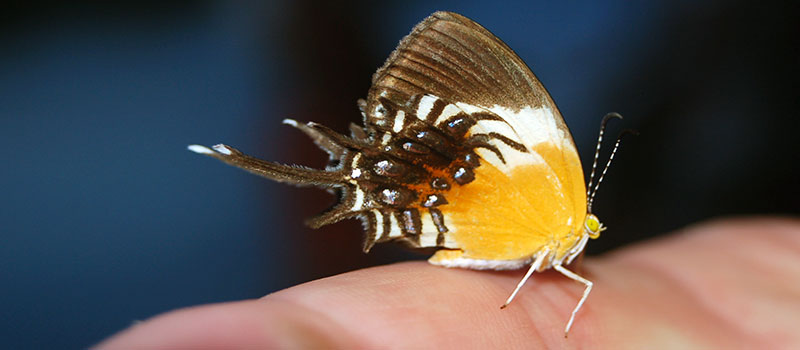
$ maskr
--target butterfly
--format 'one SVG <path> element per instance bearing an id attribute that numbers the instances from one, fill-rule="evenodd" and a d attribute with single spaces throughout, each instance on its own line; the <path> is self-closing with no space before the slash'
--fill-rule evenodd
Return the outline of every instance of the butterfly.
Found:
<path id="1" fill-rule="evenodd" d="M 300 130 L 330 156 L 324 170 L 280 164 L 253 158 L 223 143 L 210 148 L 191 144 L 188 149 L 273 180 L 296 185 L 312 185 L 335 192 L 339 200 L 332 208 L 306 222 L 314 229 L 349 218 L 361 219 L 366 233 L 363 249 L 367 253 L 376 242 L 399 241 L 416 248 L 439 248 L 428 261 L 434 265 L 473 269 L 509 270 L 530 267 L 503 307 L 508 305 L 533 272 L 552 268 L 586 287 L 565 328 L 565 336 L 592 288 L 593 283 L 564 267 L 582 253 L 589 238 L 597 238 L 605 227 L 591 211 L 592 185 L 605 123 L 619 114 L 608 114 L 603 120 L 589 184 L 585 187 L 582 166 L 570 133 L 553 100 L 525 63 L 502 41 L 474 21 L 453 12 L 436 12 L 413 28 L 374 76 L 366 99 L 357 101 L 364 126 L 351 124 L 349 137 L 314 122 L 302 123 L 288 119 L 283 122 Z M 606 169 L 619 145 L 618 139 Z"/>

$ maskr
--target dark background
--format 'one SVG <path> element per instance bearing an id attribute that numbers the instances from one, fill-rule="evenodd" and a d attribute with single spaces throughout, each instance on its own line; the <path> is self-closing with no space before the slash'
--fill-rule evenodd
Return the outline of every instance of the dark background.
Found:
<path id="1" fill-rule="evenodd" d="M 301 133 L 279 123 L 284 118 L 318 121 L 344 132 L 348 122 L 361 120 L 354 101 L 366 95 L 371 75 L 411 27 L 435 10 L 453 10 L 474 19 L 503 39 L 526 61 L 551 92 L 572 131 L 585 165 L 590 163 L 599 121 L 605 112 L 620 111 L 627 119 L 611 128 L 612 137 L 623 126 L 640 130 L 641 137 L 626 139 L 596 201 L 595 212 L 610 229 L 587 248 L 593 254 L 658 235 L 713 217 L 758 214 L 799 214 L 800 178 L 798 151 L 798 12 L 796 6 L 760 1 L 577 2 L 570 5 L 532 2 L 394 1 L 323 5 L 307 1 L 250 2 L 196 1 L 141 1 L 13 2 L 0 5 L 0 344 L 7 348 L 84 348 L 133 323 L 161 312 L 190 305 L 250 298 L 313 279 L 391 261 L 426 258 L 392 245 L 377 245 L 369 255 L 361 254 L 361 224 L 352 220 L 314 231 L 303 227 L 301 220 L 326 208 L 333 199 L 321 190 L 293 188 L 273 183 L 184 150 L 187 144 L 224 142 L 263 158 L 320 167 L 326 159 Z"/>

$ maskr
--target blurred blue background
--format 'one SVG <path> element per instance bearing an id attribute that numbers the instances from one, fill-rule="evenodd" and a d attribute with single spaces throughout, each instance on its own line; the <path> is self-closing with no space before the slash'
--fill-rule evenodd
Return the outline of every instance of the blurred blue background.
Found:
<path id="1" fill-rule="evenodd" d="M 591 254 L 655 236 L 710 217 L 745 214 L 798 214 L 798 101 L 797 5 L 777 2 L 671 2 L 583 1 L 566 4 L 547 2 L 384 1 L 329 5 L 308 1 L 207 1 L 136 1 L 12 2 L 0 4 L 0 192 L 0 344 L 7 348 L 84 348 L 135 322 L 172 309 L 192 305 L 257 297 L 298 283 L 362 267 L 422 256 L 391 245 L 377 245 L 369 255 L 361 254 L 361 225 L 354 220 L 313 231 L 302 226 L 302 220 L 323 210 L 334 200 L 323 191 L 285 187 L 185 151 L 186 144 L 224 142 L 265 159 L 322 167 L 326 158 L 300 133 L 279 123 L 284 118 L 319 121 L 339 131 L 360 120 L 355 101 L 366 95 L 371 75 L 411 27 L 435 10 L 453 10 L 474 19 L 503 39 L 527 62 L 553 95 L 572 131 L 585 165 L 590 162 L 599 121 L 605 112 L 616 111 L 626 116 L 623 126 L 639 129 L 641 137 L 626 139 L 595 205 L 597 215 L 611 228 L 588 248 Z"/>

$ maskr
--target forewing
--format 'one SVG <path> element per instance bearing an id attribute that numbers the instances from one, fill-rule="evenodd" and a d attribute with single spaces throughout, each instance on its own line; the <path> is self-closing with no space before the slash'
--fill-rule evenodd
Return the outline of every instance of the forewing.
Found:
<path id="1" fill-rule="evenodd" d="M 373 75 L 372 86 L 368 95 L 367 113 L 368 117 L 383 98 L 400 105 L 410 100 L 412 96 L 429 94 L 453 102 L 459 102 L 489 108 L 499 105 L 514 111 L 529 107 L 535 108 L 545 106 L 557 111 L 553 102 L 546 90 L 522 60 L 502 41 L 480 25 L 458 14 L 446 12 L 436 12 L 415 27 L 410 34 L 403 39 L 381 68 Z M 563 126 L 560 114 L 556 113 L 556 117 Z"/>

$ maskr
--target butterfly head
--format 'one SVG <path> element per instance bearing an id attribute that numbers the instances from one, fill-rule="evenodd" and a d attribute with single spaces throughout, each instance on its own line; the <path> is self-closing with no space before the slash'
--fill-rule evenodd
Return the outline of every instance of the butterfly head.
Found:
<path id="1" fill-rule="evenodd" d="M 594 214 L 588 213 L 586 217 L 584 225 L 585 229 L 585 233 L 589 235 L 590 238 L 595 239 L 599 237 L 601 232 L 605 230 L 606 228 L 599 220 Z"/>

